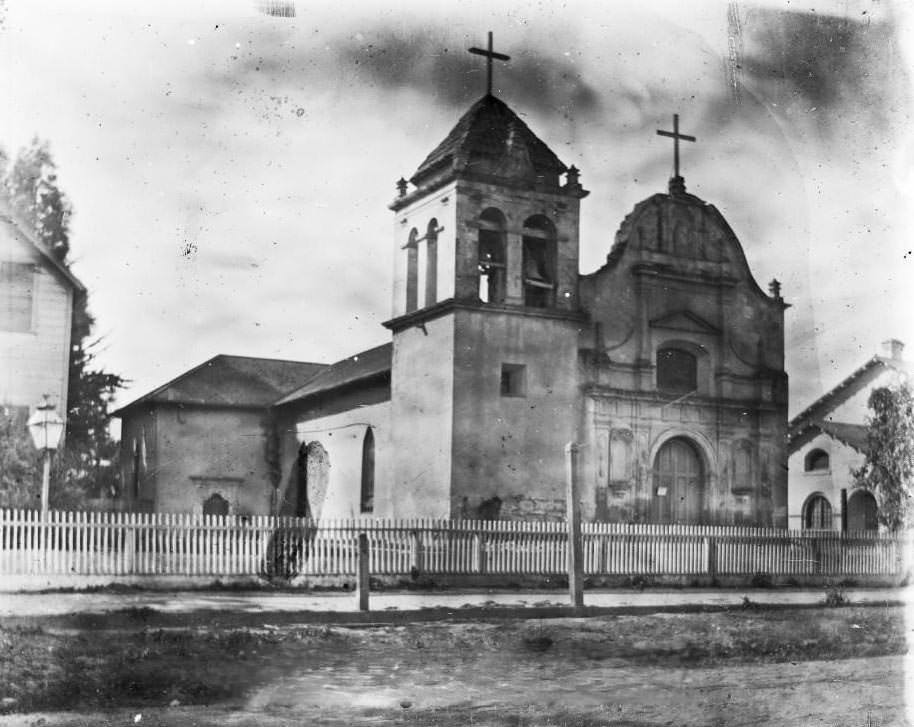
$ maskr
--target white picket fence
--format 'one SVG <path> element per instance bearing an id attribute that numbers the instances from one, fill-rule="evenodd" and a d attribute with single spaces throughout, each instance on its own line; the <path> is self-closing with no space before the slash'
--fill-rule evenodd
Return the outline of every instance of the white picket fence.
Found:
<path id="1" fill-rule="evenodd" d="M 353 575 L 357 572 L 358 534 L 369 535 L 371 575 L 406 576 L 413 574 L 456 575 L 555 576 L 567 573 L 568 532 L 564 523 L 548 522 L 353 519 L 312 521 L 288 517 L 199 516 L 188 514 L 111 513 L 51 511 L 44 521 L 36 510 L 0 510 L 0 575 L 124 575 L 227 576 L 312 576 Z M 898 576 L 904 571 L 910 536 L 869 532 L 791 531 L 759 528 L 602 523 L 584 523 L 581 531 L 586 575 L 665 576 L 737 576 L 763 573 L 773 576 Z"/>

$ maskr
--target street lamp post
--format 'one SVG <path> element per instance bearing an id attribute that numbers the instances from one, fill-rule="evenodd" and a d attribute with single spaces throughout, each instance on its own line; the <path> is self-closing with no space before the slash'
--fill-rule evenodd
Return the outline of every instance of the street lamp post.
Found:
<path id="1" fill-rule="evenodd" d="M 43 452 L 43 471 L 41 497 L 41 506 L 42 520 L 46 520 L 48 509 L 51 452 L 58 447 L 64 428 L 64 421 L 56 411 L 46 395 L 44 402 L 38 406 L 29 418 L 27 425 L 36 448 Z"/>

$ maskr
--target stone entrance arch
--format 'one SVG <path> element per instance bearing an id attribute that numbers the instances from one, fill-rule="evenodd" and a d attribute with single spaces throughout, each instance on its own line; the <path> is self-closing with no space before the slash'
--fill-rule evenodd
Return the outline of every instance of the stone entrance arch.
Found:
<path id="1" fill-rule="evenodd" d="M 684 436 L 676 436 L 664 441 L 655 454 L 652 467 L 651 521 L 657 523 L 669 523 L 698 524 L 702 522 L 706 493 L 706 468 L 699 446 L 689 438 Z"/>

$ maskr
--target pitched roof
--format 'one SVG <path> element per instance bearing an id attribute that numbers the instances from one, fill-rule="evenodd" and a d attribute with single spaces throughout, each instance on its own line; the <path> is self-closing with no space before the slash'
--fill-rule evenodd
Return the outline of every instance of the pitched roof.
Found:
<path id="1" fill-rule="evenodd" d="M 386 374 L 391 371 L 392 343 L 388 343 L 359 353 L 328 366 L 301 387 L 276 402 L 277 406 L 285 404 Z"/>
<path id="2" fill-rule="evenodd" d="M 826 414 L 849 399 L 885 371 L 890 368 L 910 375 L 911 367 L 903 361 L 877 355 L 870 359 L 838 384 L 795 416 L 788 425 L 788 430 L 801 429 L 807 424 L 825 419 Z"/>
<path id="3" fill-rule="evenodd" d="M 820 433 L 825 434 L 852 448 L 861 453 L 866 451 L 868 429 L 865 425 L 842 422 L 826 421 L 812 421 L 791 430 L 788 436 L 788 454 L 794 453 Z"/>
<path id="4" fill-rule="evenodd" d="M 478 101 L 465 113 L 447 136 L 424 160 L 410 180 L 418 187 L 428 176 L 445 170 L 460 171 L 467 167 L 471 172 L 475 166 L 496 164 L 516 157 L 518 153 L 527 157 L 536 176 L 548 181 L 557 181 L 558 175 L 565 172 L 567 168 L 558 158 L 505 103 L 491 95 L 486 95 Z"/>
<path id="5" fill-rule="evenodd" d="M 822 422 L 818 425 L 822 431 L 827 434 L 860 452 L 865 452 L 867 443 L 867 437 L 868 429 L 865 425 L 840 422 Z"/>
<path id="6" fill-rule="evenodd" d="M 328 367 L 324 364 L 238 356 L 218 355 L 114 412 L 114 416 L 121 416 L 128 410 L 142 404 L 163 403 L 205 405 L 225 407 L 267 407 L 278 399 Z"/>
<path id="7" fill-rule="evenodd" d="M 0 219 L 10 227 L 18 237 L 27 243 L 39 254 L 42 259 L 65 283 L 70 285 L 77 293 L 85 293 L 86 289 L 82 282 L 71 272 L 68 266 L 58 260 L 48 248 L 36 239 L 27 226 L 9 206 L 7 201 L 0 199 Z"/>

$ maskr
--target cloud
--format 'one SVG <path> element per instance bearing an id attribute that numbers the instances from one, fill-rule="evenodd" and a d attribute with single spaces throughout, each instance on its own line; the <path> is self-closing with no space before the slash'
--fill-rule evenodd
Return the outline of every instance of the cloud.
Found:
<path id="1" fill-rule="evenodd" d="M 749 12 L 744 22 L 746 52 L 740 60 L 741 70 L 750 86 L 760 84 L 764 86 L 767 101 L 789 115 L 796 115 L 815 110 L 814 118 L 823 129 L 848 124 L 860 124 L 884 129 L 892 122 L 892 109 L 910 103 L 910 88 L 898 46 L 897 27 L 889 21 L 872 21 L 863 14 L 859 20 L 816 13 L 803 13 L 755 8 Z"/>

